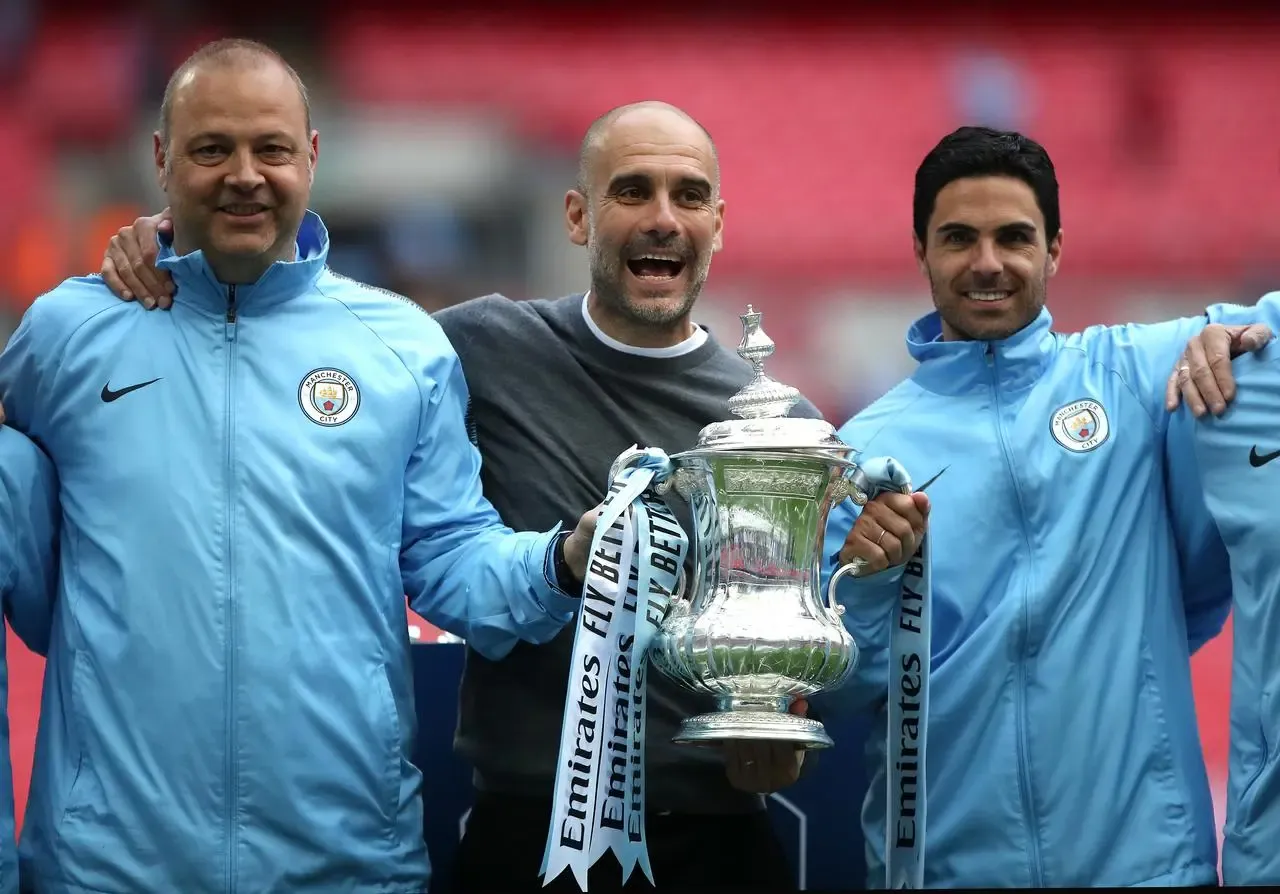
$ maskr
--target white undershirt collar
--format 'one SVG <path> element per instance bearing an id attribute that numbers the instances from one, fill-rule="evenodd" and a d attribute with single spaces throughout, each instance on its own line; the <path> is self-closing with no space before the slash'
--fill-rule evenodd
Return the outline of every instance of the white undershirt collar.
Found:
<path id="1" fill-rule="evenodd" d="M 695 323 L 693 333 L 680 343 L 668 347 L 654 348 L 639 347 L 624 343 L 606 334 L 591 317 L 588 308 L 589 291 L 584 297 L 581 305 L 583 318 L 591 332 L 605 345 L 617 351 L 633 355 L 652 358 L 669 358 L 681 356 L 691 352 L 702 346 L 708 338 L 708 333 L 703 327 Z"/>

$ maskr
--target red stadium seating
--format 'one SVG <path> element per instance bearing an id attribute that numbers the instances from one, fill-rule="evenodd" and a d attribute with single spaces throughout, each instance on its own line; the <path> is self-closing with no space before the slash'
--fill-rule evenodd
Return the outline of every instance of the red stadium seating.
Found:
<path id="1" fill-rule="evenodd" d="M 939 30 L 841 27 L 802 36 L 724 26 L 711 42 L 694 39 L 685 50 L 667 43 L 657 56 L 650 45 L 594 26 L 468 25 L 338 18 L 329 29 L 334 78 L 349 102 L 489 106 L 538 136 L 570 146 L 591 118 L 607 107 L 639 98 L 666 98 L 692 111 L 716 135 L 721 151 L 733 236 L 717 268 L 724 275 L 775 270 L 782 265 L 821 278 L 856 266 L 862 273 L 909 271 L 909 196 L 915 165 L 940 134 L 962 122 L 952 63 L 966 46 L 999 49 L 1022 70 L 1026 98 L 1020 126 L 1046 143 L 1060 169 L 1073 270 L 1084 273 L 1236 276 L 1273 256 L 1280 239 L 1280 179 L 1275 166 L 1280 120 L 1266 110 L 1280 88 L 1280 61 L 1274 28 L 1251 33 L 1176 30 L 1099 32 L 1098 28 L 974 36 Z"/>

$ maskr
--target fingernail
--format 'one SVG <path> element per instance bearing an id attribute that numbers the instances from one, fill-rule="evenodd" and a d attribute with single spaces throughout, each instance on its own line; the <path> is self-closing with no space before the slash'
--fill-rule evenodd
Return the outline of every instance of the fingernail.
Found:
<path id="1" fill-rule="evenodd" d="M 130 301 L 134 300 L 133 294 L 128 290 L 124 290 L 121 294 L 121 298 L 126 301 Z"/>
<path id="2" fill-rule="evenodd" d="M 142 299 L 143 306 L 149 310 L 154 309 L 156 303 L 155 300 L 150 297 L 146 297 Z"/>

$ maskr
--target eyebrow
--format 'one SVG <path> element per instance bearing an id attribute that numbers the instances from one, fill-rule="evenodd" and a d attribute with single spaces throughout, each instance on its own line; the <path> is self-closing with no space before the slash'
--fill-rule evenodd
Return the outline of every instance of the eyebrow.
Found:
<path id="1" fill-rule="evenodd" d="M 614 192 L 631 186 L 648 187 L 652 186 L 652 179 L 649 175 L 641 173 L 625 173 L 615 176 L 609 183 L 608 188 L 609 192 Z M 710 181 L 705 178 L 688 175 L 680 177 L 676 184 L 677 189 L 695 188 L 707 193 L 711 193 L 712 187 Z"/>
<path id="2" fill-rule="evenodd" d="M 195 134 L 189 139 L 189 143 L 208 141 L 233 141 L 234 137 L 226 133 L 214 131 L 208 131 Z M 295 139 L 283 132 L 271 132 L 253 137 L 254 142 L 294 143 Z"/>
<path id="3" fill-rule="evenodd" d="M 1003 234 L 1021 233 L 1034 236 L 1038 229 L 1034 224 L 1024 221 L 1019 221 L 1002 225 L 997 228 L 997 233 Z M 951 233 L 968 234 L 976 233 L 977 229 L 970 225 L 958 222 L 947 222 L 940 225 L 935 232 L 939 235 L 946 235 Z"/>

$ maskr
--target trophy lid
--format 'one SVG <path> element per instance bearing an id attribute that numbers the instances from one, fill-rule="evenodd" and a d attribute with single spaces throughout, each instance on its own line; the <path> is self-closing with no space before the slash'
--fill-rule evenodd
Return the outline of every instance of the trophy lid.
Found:
<path id="1" fill-rule="evenodd" d="M 749 305 L 742 316 L 743 334 L 737 353 L 755 367 L 752 379 L 728 401 L 729 411 L 740 418 L 711 424 L 701 430 L 695 451 L 780 450 L 833 450 L 843 454 L 852 451 L 838 436 L 834 427 L 823 419 L 792 418 L 787 415 L 802 398 L 797 389 L 774 380 L 763 372 L 764 361 L 775 352 L 775 345 L 760 325 L 762 314 Z"/>

